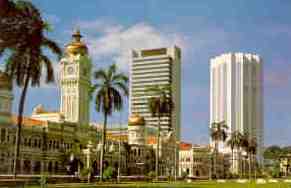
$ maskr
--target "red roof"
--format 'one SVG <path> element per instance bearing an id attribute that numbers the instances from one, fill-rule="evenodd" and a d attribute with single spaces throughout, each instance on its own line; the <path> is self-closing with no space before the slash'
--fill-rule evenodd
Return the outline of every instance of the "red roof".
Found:
<path id="1" fill-rule="evenodd" d="M 180 150 L 190 150 L 192 148 L 192 144 L 184 142 L 181 142 L 180 145 Z"/>
<path id="2" fill-rule="evenodd" d="M 25 126 L 45 126 L 46 124 L 46 122 L 44 121 L 33 119 L 27 117 L 23 117 L 23 121 L 22 125 Z M 12 118 L 12 123 L 15 125 L 17 125 L 18 120 L 18 116 L 14 115 L 12 115 L 11 120 Z"/>

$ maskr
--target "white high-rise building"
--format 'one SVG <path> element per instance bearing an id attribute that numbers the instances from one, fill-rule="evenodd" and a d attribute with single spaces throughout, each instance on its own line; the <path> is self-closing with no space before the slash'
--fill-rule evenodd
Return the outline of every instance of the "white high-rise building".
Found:
<path id="1" fill-rule="evenodd" d="M 180 48 L 176 47 L 169 48 L 150 49 L 138 50 L 132 50 L 132 59 L 130 69 L 130 114 L 138 114 L 145 118 L 146 126 L 157 126 L 157 118 L 152 116 L 148 109 L 148 104 L 147 106 L 148 99 L 153 96 L 148 94 L 146 91 L 149 87 L 156 85 L 161 86 L 170 85 L 169 95 L 171 96 L 174 103 L 174 108 L 171 114 L 167 117 L 161 117 L 161 130 L 165 132 L 171 127 L 176 129 L 176 136 L 179 141 L 180 137 L 180 94 L 181 80 L 180 76 L 181 66 L 181 52 Z"/>
<path id="2" fill-rule="evenodd" d="M 73 41 L 66 46 L 65 56 L 60 62 L 60 76 L 61 98 L 61 104 L 60 109 L 61 113 L 64 117 L 65 121 L 73 122 L 78 123 L 82 125 L 89 125 L 89 113 L 90 115 L 89 107 L 90 99 L 89 94 L 91 86 L 91 62 L 86 44 L 81 41 L 81 36 L 79 31 L 77 31 L 72 35 Z"/>
<path id="3" fill-rule="evenodd" d="M 252 137 L 256 137 L 258 146 L 257 149 L 258 159 L 260 160 L 262 156 L 263 140 L 263 62 L 259 55 L 239 53 L 228 53 L 212 58 L 210 61 L 211 65 L 210 72 L 210 125 L 214 122 L 218 122 L 225 121 L 228 127 L 228 136 L 230 136 L 231 132 L 238 131 L 242 133 L 248 133 Z M 219 143 L 219 151 L 226 153 L 231 152 L 230 148 L 224 143 Z"/>

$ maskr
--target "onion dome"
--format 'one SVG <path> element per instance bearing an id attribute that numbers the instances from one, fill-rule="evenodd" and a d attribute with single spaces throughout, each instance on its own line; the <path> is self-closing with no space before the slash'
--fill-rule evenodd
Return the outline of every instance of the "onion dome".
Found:
<path id="1" fill-rule="evenodd" d="M 5 73 L 1 71 L 0 72 L 0 89 L 5 89 L 12 90 L 12 82 L 9 76 Z"/>
<path id="2" fill-rule="evenodd" d="M 42 104 L 40 104 L 36 106 L 33 110 L 33 114 L 35 115 L 47 112 L 44 110 L 44 108 Z"/>
<path id="3" fill-rule="evenodd" d="M 81 35 L 79 30 L 76 30 L 74 34 L 72 36 L 73 40 L 66 46 L 66 51 L 65 49 L 67 55 L 71 54 L 74 55 L 79 54 L 84 55 L 88 53 L 88 49 L 86 45 L 86 44 L 81 41 L 82 35 Z"/>
<path id="4" fill-rule="evenodd" d="M 134 114 L 130 116 L 128 120 L 128 125 L 131 126 L 144 126 L 145 124 L 145 119 L 141 116 L 138 114 Z"/>

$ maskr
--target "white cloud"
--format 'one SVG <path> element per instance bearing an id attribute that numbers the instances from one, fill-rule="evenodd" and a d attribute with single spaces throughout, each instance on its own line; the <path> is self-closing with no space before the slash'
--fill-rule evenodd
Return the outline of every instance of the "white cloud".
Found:
<path id="1" fill-rule="evenodd" d="M 79 26 L 83 32 L 84 31 L 90 35 L 85 37 L 85 39 L 88 43 L 90 54 L 94 58 L 95 63 L 100 64 L 103 60 L 107 60 L 115 62 L 119 65 L 122 70 L 128 70 L 128 64 L 130 60 L 130 49 L 136 49 L 155 48 L 166 47 L 176 45 L 184 49 L 186 45 L 185 38 L 182 34 L 166 31 L 160 30 L 151 25 L 144 23 L 138 23 L 132 26 L 128 27 L 118 24 L 111 23 L 109 22 L 99 21 L 87 22 L 79 22 Z M 100 36 L 96 36 L 99 31 Z"/>

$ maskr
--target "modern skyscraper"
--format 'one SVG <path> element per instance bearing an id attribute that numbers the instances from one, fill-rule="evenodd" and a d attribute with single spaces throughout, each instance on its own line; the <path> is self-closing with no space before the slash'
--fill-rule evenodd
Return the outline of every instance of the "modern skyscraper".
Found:
<path id="1" fill-rule="evenodd" d="M 161 118 L 161 130 L 165 132 L 171 127 L 176 129 L 176 133 L 177 139 L 180 139 L 180 94 L 181 80 L 180 76 L 181 62 L 181 52 L 180 48 L 176 47 L 169 48 L 150 49 L 138 50 L 132 50 L 132 60 L 130 68 L 130 114 L 138 113 L 140 115 L 145 118 L 146 126 L 157 126 L 157 117 L 152 117 L 148 109 L 147 103 L 149 98 L 154 96 L 145 91 L 150 87 L 156 85 L 161 86 L 170 85 L 169 94 L 171 96 L 174 103 L 174 108 L 170 116 Z"/>
<path id="2" fill-rule="evenodd" d="M 91 61 L 88 52 L 87 46 L 81 40 L 81 36 L 79 31 L 77 31 L 72 35 L 73 41 L 66 46 L 65 56 L 60 62 L 60 75 L 61 97 L 61 112 L 64 116 L 65 120 L 71 122 L 75 122 L 81 124 L 89 124 L 89 115 L 90 113 L 89 108 L 89 104 L 90 100 L 89 97 L 89 93 L 91 85 Z"/>
<path id="3" fill-rule="evenodd" d="M 262 155 L 263 139 L 263 61 L 258 55 L 239 53 L 229 53 L 227 54 L 223 54 L 210 60 L 211 65 L 210 72 L 210 125 L 214 122 L 218 122 L 225 121 L 228 127 L 229 137 L 231 132 L 238 131 L 242 133 L 248 133 L 252 137 L 256 137 L 258 146 L 257 149 L 259 160 Z M 231 150 L 224 143 L 220 143 L 219 146 L 220 151 L 227 153 Z"/>

